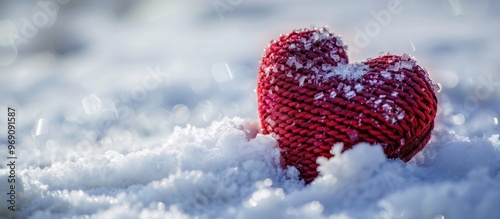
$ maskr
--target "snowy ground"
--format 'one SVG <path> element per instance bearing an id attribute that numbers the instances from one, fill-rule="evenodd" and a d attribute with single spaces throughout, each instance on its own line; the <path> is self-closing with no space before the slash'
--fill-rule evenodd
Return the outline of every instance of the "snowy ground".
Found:
<path id="1" fill-rule="evenodd" d="M 0 6 L 0 122 L 5 127 L 8 105 L 17 110 L 16 215 L 8 209 L 8 169 L 6 127 L 0 136 L 0 163 L 0 218 L 85 218 L 316 218 L 500 218 L 500 101 L 500 38 L 500 2 L 491 0 L 469 1 L 465 0 L 333 1 L 293 1 L 269 3 L 263 0 L 250 1 L 240 0 L 183 1 L 179 3 L 158 0 L 140 1 L 61 1 L 43 4 L 32 1 L 1 1 Z M 431 77 L 442 85 L 436 129 L 428 146 L 408 163 L 384 158 L 381 148 L 362 145 L 328 160 L 319 160 L 321 177 L 306 187 L 298 178 L 295 168 L 282 169 L 279 165 L 279 152 L 272 137 L 258 134 L 255 89 L 259 61 L 262 51 L 270 40 L 295 28 L 309 27 L 312 23 L 317 26 L 327 25 L 348 43 L 351 61 L 360 61 L 387 51 L 398 54 L 409 53 L 431 72 Z M 394 1 L 398 10 L 381 20 L 375 15 L 393 8 Z M 360 34 L 368 35 L 364 41 L 359 39 Z"/>

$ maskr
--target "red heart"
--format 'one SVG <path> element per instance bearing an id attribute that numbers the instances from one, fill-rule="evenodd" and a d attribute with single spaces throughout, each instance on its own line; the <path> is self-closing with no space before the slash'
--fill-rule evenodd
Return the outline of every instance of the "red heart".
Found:
<path id="1" fill-rule="evenodd" d="M 316 159 L 320 156 L 331 157 L 330 150 L 335 143 L 343 142 L 345 151 L 360 142 L 377 143 L 383 146 L 385 154 L 390 158 L 398 158 L 406 162 L 422 149 L 429 140 L 437 109 L 437 101 L 434 89 L 435 85 L 430 81 L 428 73 L 406 54 L 402 56 L 387 54 L 360 63 L 348 64 L 348 58 L 342 40 L 325 28 L 314 29 L 295 30 L 287 35 L 282 35 L 277 41 L 273 41 L 264 52 L 259 70 L 257 93 L 258 97 L 258 108 L 263 134 L 271 134 L 277 139 L 285 165 L 292 165 L 298 168 L 301 176 L 308 184 L 318 175 Z"/>

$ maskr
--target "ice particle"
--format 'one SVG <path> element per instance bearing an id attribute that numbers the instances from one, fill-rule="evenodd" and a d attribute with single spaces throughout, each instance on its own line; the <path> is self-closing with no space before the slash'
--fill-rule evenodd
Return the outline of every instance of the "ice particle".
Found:
<path id="1" fill-rule="evenodd" d="M 398 120 L 402 120 L 403 119 L 405 115 L 404 112 L 402 112 L 398 114 L 397 118 Z"/>
<path id="2" fill-rule="evenodd" d="M 314 96 L 314 99 L 319 100 L 317 99 L 322 99 L 324 97 L 324 93 L 322 92 L 318 93 Z"/>
<path id="3" fill-rule="evenodd" d="M 355 89 L 357 92 L 361 92 L 363 89 L 364 88 L 363 85 L 359 84 L 357 84 L 355 85 Z"/>
<path id="4" fill-rule="evenodd" d="M 307 77 L 305 76 L 301 76 L 299 79 L 299 86 L 303 86 L 304 82 Z"/>
<path id="5" fill-rule="evenodd" d="M 401 67 L 408 70 L 412 70 L 415 65 L 415 61 L 411 60 L 406 60 L 408 61 L 401 61 Z"/>
<path id="6" fill-rule="evenodd" d="M 337 94 L 335 91 L 331 91 L 330 94 L 330 98 L 335 98 Z"/>
<path id="7" fill-rule="evenodd" d="M 346 93 L 346 97 L 348 100 L 357 95 L 356 94 L 354 91 L 350 91 Z"/>
<path id="8" fill-rule="evenodd" d="M 387 71 L 381 71 L 381 75 L 385 78 L 387 79 L 391 79 L 391 74 Z"/>

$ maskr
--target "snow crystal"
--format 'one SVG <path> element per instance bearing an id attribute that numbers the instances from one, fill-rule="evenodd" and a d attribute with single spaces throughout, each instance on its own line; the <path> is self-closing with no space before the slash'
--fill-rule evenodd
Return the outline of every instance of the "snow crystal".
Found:
<path id="1" fill-rule="evenodd" d="M 330 77 L 337 76 L 343 79 L 352 80 L 358 79 L 365 75 L 368 70 L 368 66 L 364 64 L 360 63 L 355 63 L 353 64 L 340 64 L 334 68 L 331 72 L 326 73 L 325 77 L 329 78 Z"/>
<path id="2" fill-rule="evenodd" d="M 394 124 L 397 122 L 396 118 L 395 118 L 391 116 L 388 117 L 391 117 L 387 120 L 391 120 L 391 123 Z"/>
<path id="3" fill-rule="evenodd" d="M 349 137 L 352 142 L 356 142 L 358 139 L 358 134 L 356 130 L 351 130 L 353 131 L 348 132 Z"/>
<path id="4" fill-rule="evenodd" d="M 314 43 L 314 39 L 309 39 L 309 40 L 304 37 L 300 38 L 301 43 L 303 44 L 305 49 L 308 50 L 310 49 L 311 45 L 311 43 Z"/>
<path id="5" fill-rule="evenodd" d="M 303 86 L 304 82 L 307 77 L 305 76 L 301 76 L 299 79 L 299 86 Z"/>
<path id="6" fill-rule="evenodd" d="M 361 92 L 363 89 L 364 88 L 363 85 L 358 83 L 358 84 L 355 85 L 355 88 L 357 92 Z"/>
<path id="7" fill-rule="evenodd" d="M 397 72 L 399 71 L 401 66 L 400 67 L 400 62 L 395 62 L 394 64 L 389 66 L 387 70 L 389 70 L 393 72 Z"/>
<path id="8" fill-rule="evenodd" d="M 313 65 L 313 61 L 311 60 L 307 60 L 305 68 L 307 69 L 311 69 L 312 65 Z"/>
<path id="9" fill-rule="evenodd" d="M 264 70 L 264 71 L 266 75 L 266 77 L 268 77 L 271 69 L 271 66 L 267 66 L 269 67 L 265 67 Z"/>
<path id="10" fill-rule="evenodd" d="M 320 72 L 318 68 L 316 67 L 312 67 L 310 70 L 314 72 L 316 74 L 318 74 Z"/>
<path id="11" fill-rule="evenodd" d="M 279 72 L 275 64 L 273 64 L 264 68 L 264 71 L 266 75 L 268 78 L 271 71 L 275 73 Z M 233 76 L 231 74 L 227 69 L 226 71 L 227 75 L 222 75 L 224 76 L 224 80 L 220 79 L 222 78 L 220 71 L 218 74 L 217 72 L 217 81 L 228 81 L 226 80 L 232 79 Z"/>
<path id="12" fill-rule="evenodd" d="M 318 41 L 319 40 L 319 36 L 318 32 L 313 32 L 312 35 L 312 40 L 314 41 Z"/>
<path id="13" fill-rule="evenodd" d="M 352 86 L 348 85 L 343 87 L 343 91 L 346 93 L 350 91 L 351 91 L 351 87 Z"/>
<path id="14" fill-rule="evenodd" d="M 317 99 L 322 99 L 324 97 L 324 93 L 322 92 L 315 94 L 314 99 L 319 100 Z"/>
<path id="15" fill-rule="evenodd" d="M 335 62 L 339 62 L 340 60 L 340 56 L 336 54 L 332 54 L 334 55 L 331 55 L 331 57 Z"/>
<path id="16" fill-rule="evenodd" d="M 342 38 L 338 37 L 337 39 L 336 37 L 336 44 L 339 48 L 340 47 L 343 45 L 343 41 Z"/>
<path id="17" fill-rule="evenodd" d="M 303 67 L 302 63 L 299 62 L 296 58 L 297 57 L 292 56 L 290 57 L 288 57 L 286 64 L 290 67 L 296 66 L 294 67 L 297 69 L 299 69 Z"/>
<path id="18" fill-rule="evenodd" d="M 437 84 L 432 84 L 432 87 L 435 92 L 440 93 L 442 89 L 442 87 L 441 83 L 435 83 Z"/>
<path id="19" fill-rule="evenodd" d="M 394 97 L 398 96 L 398 92 L 395 91 L 391 93 L 391 96 L 395 96 Z"/>
<path id="20" fill-rule="evenodd" d="M 274 126 L 276 125 L 276 122 L 269 117 L 268 116 L 265 120 L 269 125 Z"/>
<path id="21" fill-rule="evenodd" d="M 401 67 L 408 70 L 412 70 L 415 65 L 415 61 L 411 60 L 406 60 L 408 61 L 401 61 Z"/>
<path id="22" fill-rule="evenodd" d="M 333 47 L 332 49 L 331 47 L 330 55 L 332 58 L 334 54 L 335 55 L 337 52 L 337 48 L 335 47 Z"/>
<path id="23" fill-rule="evenodd" d="M 392 110 L 392 107 L 388 104 L 386 103 L 382 105 L 382 108 L 388 111 Z"/>
<path id="24" fill-rule="evenodd" d="M 342 90 L 344 86 L 344 83 L 340 82 L 337 87 L 337 90 Z"/>
<path id="25" fill-rule="evenodd" d="M 330 94 L 330 98 L 335 98 L 337 94 L 335 91 L 331 91 Z"/>
<path id="26" fill-rule="evenodd" d="M 433 88 L 436 92 L 441 91 L 437 89 L 439 88 L 440 89 L 442 88 L 437 87 L 437 85 L 433 83 L 431 79 L 430 78 L 428 71 L 426 69 L 419 66 L 417 67 L 418 71 L 422 71 L 424 72 L 424 76 L 426 80 L 429 85 L 433 86 Z"/>
<path id="27" fill-rule="evenodd" d="M 349 84 L 348 86 L 344 86 L 343 90 L 344 92 L 345 94 L 346 92 L 346 97 L 347 99 L 351 99 L 352 97 L 356 96 L 356 95 L 355 91 L 351 90 L 351 86 Z"/>
<path id="28" fill-rule="evenodd" d="M 401 60 L 405 61 L 410 60 L 411 57 L 406 53 L 405 53 L 401 56 Z"/>
<path id="29" fill-rule="evenodd" d="M 398 120 L 402 120 L 403 119 L 405 115 L 404 112 L 402 112 L 398 114 L 397 117 Z"/>
<path id="30" fill-rule="evenodd" d="M 405 74 L 395 74 L 395 79 L 401 82 L 402 82 L 405 76 L 403 75 Z"/>
<path id="31" fill-rule="evenodd" d="M 350 91 L 346 93 L 346 97 L 348 100 L 357 95 L 356 94 L 354 91 Z"/>
<path id="32" fill-rule="evenodd" d="M 322 65 L 321 68 L 323 71 L 329 71 L 334 67 L 331 65 L 326 63 Z"/>
<path id="33" fill-rule="evenodd" d="M 387 71 L 381 71 L 381 75 L 385 78 L 387 79 L 391 79 L 391 73 L 390 73 Z"/>
<path id="34" fill-rule="evenodd" d="M 293 66 L 296 60 L 295 59 L 297 58 L 293 57 L 288 57 L 286 64 L 290 67 L 294 67 Z"/>

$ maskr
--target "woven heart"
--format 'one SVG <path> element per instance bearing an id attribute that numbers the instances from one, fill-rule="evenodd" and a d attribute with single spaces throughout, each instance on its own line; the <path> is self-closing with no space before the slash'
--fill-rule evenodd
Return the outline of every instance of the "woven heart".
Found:
<path id="1" fill-rule="evenodd" d="M 325 28 L 311 29 L 297 30 L 272 42 L 264 52 L 259 70 L 257 93 L 258 97 L 258 109 L 263 133 L 272 135 L 277 139 L 285 165 L 291 165 L 297 167 L 306 183 L 310 182 L 318 175 L 316 159 L 320 156 L 331 157 L 330 151 L 333 145 L 340 142 L 344 144 L 344 150 L 351 148 L 355 143 L 364 142 L 382 145 L 387 158 L 398 158 L 407 162 L 426 145 L 430 138 L 437 109 L 437 102 L 434 85 L 429 78 L 428 73 L 406 54 L 402 56 L 387 54 L 359 63 L 348 64 L 346 48 L 341 39 Z"/>

